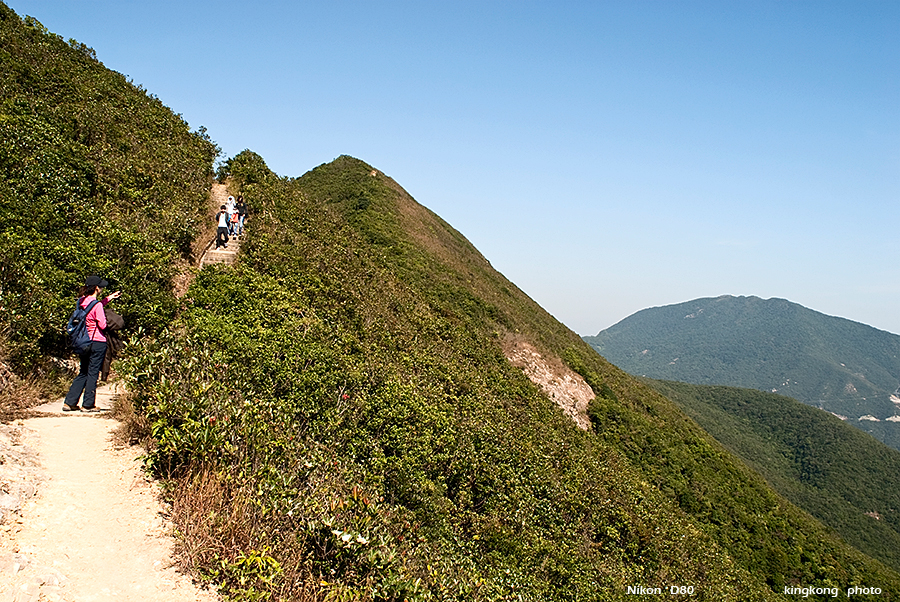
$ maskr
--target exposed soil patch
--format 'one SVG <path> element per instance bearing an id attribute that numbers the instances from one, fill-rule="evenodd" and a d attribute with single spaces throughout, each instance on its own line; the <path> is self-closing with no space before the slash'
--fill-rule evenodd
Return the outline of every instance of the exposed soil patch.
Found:
<path id="1" fill-rule="evenodd" d="M 595 396 L 593 391 L 580 375 L 573 371 L 556 357 L 544 358 L 531 343 L 519 340 L 511 339 L 504 343 L 504 352 L 508 360 L 515 366 L 521 368 L 529 379 L 537 385 L 583 430 L 590 430 L 591 423 L 587 413 L 588 405 Z"/>

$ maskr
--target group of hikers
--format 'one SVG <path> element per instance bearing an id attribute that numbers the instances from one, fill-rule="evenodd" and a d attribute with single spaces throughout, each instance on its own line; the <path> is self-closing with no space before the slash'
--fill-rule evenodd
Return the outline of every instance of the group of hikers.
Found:
<path id="1" fill-rule="evenodd" d="M 96 392 L 98 381 L 107 379 L 112 360 L 123 344 L 115 333 L 125 325 L 121 316 L 107 307 L 109 303 L 121 296 L 121 291 L 116 291 L 100 299 L 101 292 L 109 285 L 108 281 L 96 275 L 86 277 L 85 284 L 81 288 L 73 317 L 78 313 L 86 339 L 85 344 L 75 349 L 79 357 L 79 370 L 64 400 L 63 412 L 79 411 L 92 412 L 102 411 L 96 405 Z M 231 195 L 216 215 L 217 228 L 216 249 L 227 246 L 229 237 L 241 237 L 244 233 L 244 224 L 247 217 L 247 207 L 242 196 L 238 195 L 237 199 Z"/>
<path id="2" fill-rule="evenodd" d="M 244 228 L 244 223 L 247 216 L 247 207 L 241 195 L 238 195 L 237 200 L 233 196 L 229 196 L 226 204 L 221 205 L 219 212 L 216 215 L 217 230 L 216 241 L 216 249 L 222 248 L 226 248 L 230 237 L 238 237 L 243 236 Z"/>

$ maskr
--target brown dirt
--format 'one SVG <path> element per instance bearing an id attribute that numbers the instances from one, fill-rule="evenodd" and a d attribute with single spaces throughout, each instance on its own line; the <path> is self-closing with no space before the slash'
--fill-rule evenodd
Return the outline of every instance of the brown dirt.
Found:
<path id="1" fill-rule="evenodd" d="M 509 361 L 515 366 L 521 368 L 529 379 L 543 390 L 545 394 L 557 404 L 567 416 L 575 422 L 578 427 L 584 430 L 590 430 L 591 424 L 586 409 L 595 396 L 592 389 L 581 376 L 570 369 L 558 357 L 545 357 L 532 345 L 525 341 L 510 337 L 503 344 L 504 353 Z"/>
<path id="2" fill-rule="evenodd" d="M 6 438 L 3 468 L 14 462 L 20 467 L 7 473 L 7 480 L 26 483 L 17 490 L 19 505 L 0 527 L 0 600 L 19 602 L 45 600 L 69 602 L 117 600 L 167 602 L 214 602 L 220 597 L 193 584 L 188 577 L 178 572 L 173 565 L 171 527 L 158 497 L 157 485 L 146 478 L 140 467 L 141 448 L 116 446 L 111 435 L 118 422 L 103 418 L 104 414 L 61 413 L 61 400 L 35 408 L 43 416 L 20 421 L 10 427 L 16 434 Z M 97 406 L 109 408 L 115 392 L 108 387 L 98 390 Z"/>

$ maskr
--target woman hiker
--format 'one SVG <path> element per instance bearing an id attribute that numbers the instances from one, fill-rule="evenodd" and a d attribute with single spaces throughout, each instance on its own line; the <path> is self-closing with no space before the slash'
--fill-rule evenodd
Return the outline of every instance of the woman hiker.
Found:
<path id="1" fill-rule="evenodd" d="M 103 331 L 107 325 L 105 306 L 111 301 L 120 297 L 121 291 L 116 291 L 94 305 L 85 318 L 85 322 L 91 342 L 90 346 L 80 355 L 80 368 L 65 398 L 63 411 L 79 411 L 78 404 L 83 392 L 82 408 L 90 413 L 100 411 L 95 405 L 97 383 L 107 350 L 107 339 Z M 98 300 L 99 292 L 108 285 L 107 281 L 97 276 L 88 276 L 80 292 L 79 305 L 85 309 L 94 301 Z"/>

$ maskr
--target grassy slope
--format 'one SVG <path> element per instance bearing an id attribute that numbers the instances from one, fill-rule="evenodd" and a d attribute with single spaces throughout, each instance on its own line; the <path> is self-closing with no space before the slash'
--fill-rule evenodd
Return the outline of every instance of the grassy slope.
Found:
<path id="1" fill-rule="evenodd" d="M 850 543 L 898 570 L 900 566 L 900 454 L 829 414 L 785 397 L 752 390 L 658 381 L 647 381 L 650 385 L 677 403 L 714 437 L 758 471 L 784 496 L 839 532 Z M 877 513 L 877 519 L 866 513 Z"/>
<path id="2" fill-rule="evenodd" d="M 0 358 L 12 363 L 21 374 L 32 373 L 45 356 L 65 354 L 62 328 L 72 308 L 77 288 L 91 272 L 101 274 L 126 294 L 116 305 L 131 326 L 153 331 L 172 316 L 176 307 L 171 284 L 177 263 L 188 256 L 197 222 L 202 218 L 216 147 L 203 135 L 190 132 L 187 124 L 159 101 L 97 61 L 92 50 L 73 40 L 67 43 L 31 18 L 22 19 L 0 2 Z"/>
<path id="3" fill-rule="evenodd" d="M 253 153 L 243 153 L 229 165 L 253 211 L 252 230 L 236 270 L 206 269 L 196 281 L 172 338 L 149 346 L 131 369 L 144 393 L 136 404 L 148 414 L 160 444 L 153 457 L 159 469 L 192 475 L 202 466 L 216 496 L 182 512 L 183 524 L 217 542 L 226 537 L 241 544 L 230 551 L 211 544 L 194 549 L 193 559 L 234 592 L 296 592 L 313 574 L 324 588 L 367 599 L 502 599 L 516 594 L 531 600 L 623 599 L 625 585 L 696 584 L 702 599 L 777 599 L 784 584 L 878 584 L 891 596 L 898 595 L 897 575 L 846 546 L 820 525 L 773 493 L 757 475 L 733 458 L 673 404 L 608 363 L 499 274 L 460 234 L 414 201 L 394 182 L 356 159 L 342 157 L 293 181 L 275 177 Z M 503 356 L 499 344 L 508 335 L 527 339 L 547 355 L 561 357 L 604 396 L 591 404 L 597 435 L 580 432 Z M 209 507 L 242 509 L 236 517 L 207 520 Z M 268 568 L 258 575 L 246 565 L 249 555 Z"/>
<path id="4" fill-rule="evenodd" d="M 641 311 L 593 337 L 585 337 L 604 357 L 631 373 L 655 378 L 700 384 L 729 385 L 777 392 L 855 419 L 870 414 L 883 420 L 897 412 L 889 397 L 900 385 L 900 336 L 844 319 L 824 315 L 784 300 L 726 296 L 713 299 L 700 299 L 680 304 Z M 900 445 L 900 423 L 863 421 L 857 425 L 896 449 Z"/>

